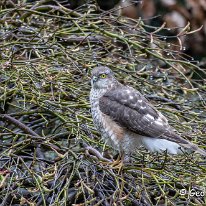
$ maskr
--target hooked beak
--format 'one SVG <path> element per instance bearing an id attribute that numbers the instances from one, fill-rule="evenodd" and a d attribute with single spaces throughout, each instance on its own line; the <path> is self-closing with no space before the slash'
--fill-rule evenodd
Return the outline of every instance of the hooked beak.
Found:
<path id="1" fill-rule="evenodd" d="M 93 76 L 92 78 L 92 82 L 95 83 L 98 79 L 98 77 L 97 76 Z"/>

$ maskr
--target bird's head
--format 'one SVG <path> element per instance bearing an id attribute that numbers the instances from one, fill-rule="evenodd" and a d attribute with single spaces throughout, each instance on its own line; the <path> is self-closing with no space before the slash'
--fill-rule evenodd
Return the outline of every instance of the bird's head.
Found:
<path id="1" fill-rule="evenodd" d="M 92 88 L 97 89 L 106 89 L 113 86 L 114 82 L 116 81 L 112 71 L 107 67 L 103 66 L 100 66 L 96 67 L 92 70 L 91 75 L 91 80 Z"/>

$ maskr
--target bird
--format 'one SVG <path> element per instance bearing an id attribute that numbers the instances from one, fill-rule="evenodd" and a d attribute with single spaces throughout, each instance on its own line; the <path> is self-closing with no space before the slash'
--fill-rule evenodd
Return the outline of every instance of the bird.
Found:
<path id="1" fill-rule="evenodd" d="M 122 84 L 116 79 L 112 70 L 106 66 L 98 66 L 91 70 L 91 85 L 90 96 L 91 112 L 94 125 L 101 135 L 105 142 L 118 151 L 125 162 L 129 161 L 132 153 L 133 153 L 141 146 L 143 146 L 151 152 L 158 152 L 160 153 L 165 151 L 169 154 L 174 155 L 181 154 L 187 151 L 193 151 L 202 155 L 206 156 L 206 152 L 195 144 L 181 137 L 173 127 L 169 125 L 167 118 L 159 111 L 137 90 L 132 87 Z"/>

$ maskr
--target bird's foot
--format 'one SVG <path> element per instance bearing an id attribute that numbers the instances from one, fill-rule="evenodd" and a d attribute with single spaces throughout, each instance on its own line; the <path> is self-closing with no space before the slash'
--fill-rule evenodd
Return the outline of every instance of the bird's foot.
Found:
<path id="1" fill-rule="evenodd" d="M 110 161 L 105 161 L 100 163 L 102 164 L 109 167 L 109 168 L 114 169 L 118 169 L 120 172 L 124 164 L 123 162 L 124 162 L 121 156 L 119 155 L 118 154 L 117 159 Z"/>
<path id="2" fill-rule="evenodd" d="M 124 158 L 123 160 L 120 156 L 117 160 L 113 161 L 111 165 L 112 169 L 118 170 L 118 174 L 121 172 L 124 166 Z"/>
<path id="3" fill-rule="evenodd" d="M 124 154 L 120 154 L 116 157 L 118 158 L 113 161 L 113 163 L 112 161 L 110 165 L 112 169 L 118 170 L 118 173 L 120 173 L 125 165 L 129 162 L 129 159 L 130 157 Z"/>
<path id="4" fill-rule="evenodd" d="M 112 160 L 114 161 L 104 162 L 101 163 L 105 165 L 106 165 L 112 169 L 118 170 L 118 173 L 120 173 L 125 165 L 127 165 L 130 161 L 130 156 L 128 155 L 123 154 L 119 154 L 115 157 L 117 158 Z"/>

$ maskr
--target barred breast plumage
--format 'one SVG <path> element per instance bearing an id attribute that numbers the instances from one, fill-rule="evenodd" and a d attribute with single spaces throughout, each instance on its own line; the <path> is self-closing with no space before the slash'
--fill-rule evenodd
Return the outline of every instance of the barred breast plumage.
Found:
<path id="1" fill-rule="evenodd" d="M 101 112 L 99 108 L 99 99 L 105 92 L 106 91 L 92 90 L 91 89 L 90 95 L 91 111 L 93 119 L 93 121 L 96 127 L 101 134 L 105 141 L 110 145 L 114 147 L 118 150 L 121 151 L 121 143 L 120 143 L 124 135 L 124 129 L 122 128 L 114 121 L 107 115 Z"/>

